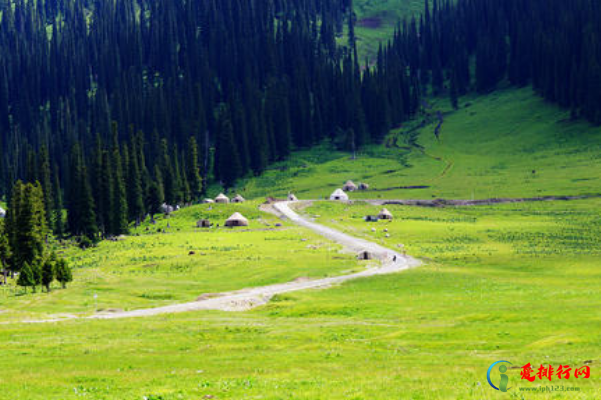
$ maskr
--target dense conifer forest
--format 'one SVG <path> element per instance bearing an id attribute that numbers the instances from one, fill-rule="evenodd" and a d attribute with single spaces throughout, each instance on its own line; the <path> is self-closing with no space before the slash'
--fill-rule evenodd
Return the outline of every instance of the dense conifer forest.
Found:
<path id="1" fill-rule="evenodd" d="M 239 177 L 263 172 L 271 162 L 286 158 L 293 149 L 307 148 L 327 138 L 342 150 L 353 151 L 368 143 L 381 141 L 390 129 L 415 116 L 425 95 L 449 95 L 455 107 L 459 97 L 472 90 L 486 94 L 505 82 L 519 86 L 531 84 L 540 95 L 572 110 L 572 115 L 601 124 L 601 4 L 592 0 L 561 1 L 557 0 L 471 0 L 426 2 L 422 16 L 400 23 L 391 41 L 379 49 L 377 61 L 360 60 L 357 51 L 351 0 L 181 0 L 167 1 L 125 0 L 1 0 L 0 33 L 0 195 L 9 196 L 14 181 L 39 182 L 43 191 L 46 223 L 59 236 L 71 234 L 95 240 L 98 235 L 117 235 L 128 232 L 128 224 L 158 211 L 162 203 L 180 204 L 198 201 L 209 181 L 220 182 L 229 189 Z"/>
<path id="2" fill-rule="evenodd" d="M 439 94 L 446 90 L 451 96 L 452 101 L 456 101 L 458 96 L 470 90 L 486 93 L 493 91 L 504 81 L 516 86 L 532 85 L 537 93 L 547 99 L 571 110 L 573 118 L 583 117 L 596 124 L 601 124 L 601 3 L 593 0 L 560 1 L 556 0 L 462 0 L 454 2 L 434 0 L 432 9 L 426 1 L 423 15 L 419 21 L 414 20 L 403 23 L 396 32 L 392 45 L 387 49 L 386 57 L 410 68 L 412 74 L 418 76 L 423 87 L 430 85 L 434 94 Z"/>

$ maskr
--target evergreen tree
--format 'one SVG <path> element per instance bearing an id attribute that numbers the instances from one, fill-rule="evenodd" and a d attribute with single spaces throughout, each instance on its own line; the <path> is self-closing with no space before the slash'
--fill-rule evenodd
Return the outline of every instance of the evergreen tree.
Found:
<path id="1" fill-rule="evenodd" d="M 45 287 L 47 292 L 50 293 L 50 284 L 54 281 L 56 273 L 55 273 L 57 258 L 56 260 L 56 256 L 53 252 L 44 262 L 42 266 L 41 275 L 41 284 Z"/>
<path id="2" fill-rule="evenodd" d="M 191 194 L 192 194 L 193 200 L 198 201 L 202 192 L 202 179 L 200 173 L 198 149 L 196 138 L 193 136 L 188 140 L 187 153 L 187 159 L 186 166 L 187 172 L 186 174 Z"/>
<path id="3" fill-rule="evenodd" d="M 457 110 L 458 108 L 458 89 L 457 76 L 454 72 L 453 74 L 450 83 L 450 99 L 453 109 Z"/>
<path id="4" fill-rule="evenodd" d="M 112 197 L 110 200 L 110 216 L 111 220 L 109 233 L 113 235 L 119 235 L 128 233 L 128 208 L 126 191 L 120 151 L 117 134 L 117 126 L 115 122 L 113 125 L 113 144 L 111 152 L 112 180 Z"/>
<path id="5" fill-rule="evenodd" d="M 44 203 L 46 212 L 47 224 L 48 227 L 53 227 L 53 214 L 54 208 L 53 185 L 51 174 L 49 153 L 47 147 L 43 146 L 40 151 L 38 156 L 39 160 L 39 167 L 38 176 L 44 195 Z"/>
<path id="6" fill-rule="evenodd" d="M 44 258 L 47 229 L 43 191 L 38 181 L 34 184 L 18 181 L 13 188 L 11 199 L 8 209 L 5 228 L 9 246 L 12 251 L 12 258 L 11 267 L 14 272 L 19 272 L 26 263 L 32 271 L 32 279 L 37 279 L 35 272 L 38 266 L 39 260 Z"/>
<path id="7" fill-rule="evenodd" d="M 164 200 L 163 193 L 161 186 L 159 182 L 154 182 L 150 184 L 147 201 L 147 207 L 152 219 L 155 214 L 159 213 Z"/>
<path id="8" fill-rule="evenodd" d="M 59 240 L 62 239 L 65 233 L 65 230 L 63 218 L 63 203 L 60 182 L 58 167 L 59 166 L 55 165 L 53 173 L 53 191 L 54 199 L 53 203 L 54 207 L 53 214 L 53 219 L 54 233 Z"/>
<path id="9" fill-rule="evenodd" d="M 167 139 L 162 139 L 160 146 L 160 161 L 159 159 L 160 174 L 162 179 L 163 193 L 165 203 L 172 205 L 177 203 L 177 191 L 178 181 L 177 183 Z"/>
<path id="10" fill-rule="evenodd" d="M 55 273 L 56 279 L 61 285 L 64 290 L 67 284 L 73 280 L 71 268 L 69 266 L 66 260 L 61 258 L 56 262 L 55 269 Z"/>
<path id="11" fill-rule="evenodd" d="M 32 290 L 35 294 L 36 279 L 34 269 L 27 261 L 22 265 L 17 282 L 17 286 L 18 285 L 25 288 L 32 287 Z"/>
<path id="12" fill-rule="evenodd" d="M 8 236 L 6 230 L 4 221 L 0 219 L 0 265 L 2 268 L 3 280 L 3 284 L 6 285 L 7 283 L 7 277 L 9 269 L 10 269 L 9 264 L 12 258 L 12 251 L 10 247 Z"/>
<path id="13" fill-rule="evenodd" d="M 71 158 L 71 175 L 67 217 L 69 230 L 73 235 L 82 236 L 93 242 L 96 242 L 98 230 L 96 221 L 95 204 L 88 175 L 87 168 L 84 163 L 80 145 L 76 144 L 72 149 Z"/>
<path id="14" fill-rule="evenodd" d="M 136 140 L 134 140 L 132 144 L 132 150 L 129 159 L 127 186 L 127 194 L 128 201 L 129 219 L 135 221 L 139 224 L 144 214 L 144 199 L 142 183 L 142 174 L 140 170 L 138 153 Z"/>
<path id="15" fill-rule="evenodd" d="M 232 187 L 235 181 L 241 174 L 241 167 L 238 152 L 234 142 L 234 134 L 228 107 L 224 104 L 220 110 L 217 119 L 217 139 L 215 160 L 216 166 L 216 174 L 226 188 Z"/>

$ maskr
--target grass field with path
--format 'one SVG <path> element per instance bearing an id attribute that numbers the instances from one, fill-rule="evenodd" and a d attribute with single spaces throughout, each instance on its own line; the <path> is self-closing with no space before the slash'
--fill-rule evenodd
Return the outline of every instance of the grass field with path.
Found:
<path id="1" fill-rule="evenodd" d="M 0 330 L 0 340 L 6 344 L 0 368 L 4 371 L 2 399 L 201 399 L 205 398 L 232 399 L 463 399 L 532 398 L 565 399 L 565 394 L 543 395 L 498 394 L 486 384 L 486 368 L 501 358 L 521 367 L 524 363 L 580 366 L 589 361 L 594 375 L 601 360 L 601 313 L 599 258 L 601 235 L 601 199 L 563 203 L 533 203 L 465 208 L 431 209 L 395 206 L 390 208 L 397 219 L 391 223 L 366 224 L 360 217 L 377 211 L 377 206 L 318 203 L 305 211 L 320 222 L 396 249 L 403 242 L 407 251 L 427 261 L 425 266 L 399 274 L 353 281 L 336 288 L 277 296 L 269 305 L 245 313 L 201 312 L 148 318 L 107 321 L 75 321 L 38 325 L 4 324 Z M 555 384 L 581 388 L 568 396 L 572 399 L 594 399 L 601 396 L 601 383 L 596 375 L 587 380 L 551 381 Z M 532 385 L 519 380 L 519 370 L 509 370 L 510 382 L 517 387 L 534 387 L 551 383 L 538 380 Z"/>
<path id="2" fill-rule="evenodd" d="M 203 294 L 221 292 L 285 282 L 304 277 L 325 277 L 360 268 L 354 261 L 353 255 L 339 253 L 340 247 L 305 229 L 284 223 L 271 215 L 259 212 L 257 201 L 240 205 L 199 205 L 176 212 L 168 219 L 158 216 L 156 224 L 146 223 L 132 230 L 132 234 L 118 241 L 104 241 L 94 248 L 83 251 L 72 245 L 61 251 L 67 256 L 74 270 L 74 281 L 67 290 L 61 290 L 57 283 L 50 294 L 32 294 L 14 286 L 0 288 L 0 321 L 69 316 L 83 316 L 101 312 L 147 308 L 192 301 Z M 224 228 L 223 223 L 234 211 L 240 211 L 251 221 L 248 228 Z M 196 220 L 207 218 L 221 226 L 208 229 L 196 228 Z"/>
<path id="3" fill-rule="evenodd" d="M 85 316 L 101 310 L 146 308 L 194 300 L 198 295 L 288 281 L 301 277 L 324 277 L 362 269 L 365 265 L 322 237 L 257 210 L 265 195 L 283 197 L 292 191 L 303 200 L 324 198 L 348 179 L 371 184 L 371 191 L 351 193 L 351 199 L 536 197 L 601 193 L 601 128 L 568 119 L 570 114 L 543 102 L 527 88 L 462 99 L 459 111 L 450 110 L 447 100 L 433 100 L 430 115 L 407 124 L 391 133 L 386 146 L 375 145 L 362 149 L 355 160 L 325 144 L 310 151 L 295 152 L 289 161 L 274 165 L 264 175 L 241 182 L 237 190 L 251 201 L 241 205 L 197 205 L 133 229 L 130 236 L 84 251 L 71 246 L 59 249 L 73 264 L 75 280 L 66 290 L 23 295 L 10 288 L 0 292 L 1 400 L 90 400 L 305 399 L 425 399 L 597 399 L 601 397 L 598 369 L 601 364 L 601 263 L 601 199 L 513 204 L 476 207 L 430 208 L 391 206 L 395 222 L 367 224 L 361 218 L 380 209 L 357 201 L 354 205 L 319 202 L 303 211 L 324 224 L 421 258 L 425 265 L 403 273 L 352 281 L 331 289 L 278 295 L 267 305 L 248 312 L 234 313 L 211 311 L 107 321 L 74 320 L 43 324 L 24 324 L 22 320 L 70 315 Z M 523 384 L 516 369 L 509 370 L 512 393 L 500 394 L 486 384 L 486 368 L 501 358 L 514 364 L 592 366 L 591 379 Z M 580 392 L 524 395 L 517 388 L 542 385 L 578 386 Z M 223 221 L 237 210 L 251 220 L 249 228 L 223 229 Z M 202 230 L 195 227 L 199 218 L 208 218 L 222 227 Z M 434 136 L 436 110 L 445 116 L 439 141 Z"/>

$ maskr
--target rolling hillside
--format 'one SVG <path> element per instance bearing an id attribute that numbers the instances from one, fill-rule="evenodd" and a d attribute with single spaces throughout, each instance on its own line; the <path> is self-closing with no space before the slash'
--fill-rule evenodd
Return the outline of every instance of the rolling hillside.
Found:
<path id="1" fill-rule="evenodd" d="M 347 180 L 371 183 L 371 191 L 353 193 L 350 198 L 411 198 L 420 199 L 443 198 L 462 199 L 504 197 L 531 197 L 553 195 L 601 194 L 601 128 L 595 127 L 584 121 L 571 121 L 567 112 L 536 97 L 529 88 L 503 90 L 487 96 L 462 99 L 461 108 L 453 112 L 446 99 L 433 100 L 425 128 L 416 128 L 423 120 L 415 121 L 396 131 L 388 141 L 388 146 L 372 146 L 365 149 L 353 160 L 348 153 L 331 152 L 326 145 L 314 151 L 295 154 L 290 161 L 276 165 L 262 176 L 244 183 L 244 191 L 247 196 L 285 195 L 289 191 L 295 192 L 299 198 L 311 199 L 324 198 Z M 435 114 L 440 109 L 444 119 L 439 140 L 433 135 L 439 121 Z M 403 187 L 426 187 L 421 189 L 400 189 Z"/>
<path id="2" fill-rule="evenodd" d="M 357 21 L 356 33 L 358 38 L 358 49 L 363 58 L 368 58 L 373 60 L 377 52 L 379 43 L 385 44 L 388 39 L 392 36 L 395 27 L 401 19 L 413 16 L 419 17 L 419 15 L 423 10 L 424 2 L 420 0 L 355 0 L 354 4 Z"/>
<path id="3" fill-rule="evenodd" d="M 249 200 L 242 204 L 197 204 L 130 228 L 130 233 L 83 251 L 71 240 L 48 242 L 74 267 L 74 280 L 65 290 L 54 284 L 50 293 L 25 291 L 12 280 L 0 290 L 1 400 L 255 400 L 386 400 L 529 399 L 514 386 L 527 386 L 520 376 L 520 365 L 591 366 L 592 379 L 536 381 L 530 387 L 563 385 L 578 388 L 568 398 L 582 400 L 601 398 L 600 368 L 601 280 L 601 199 L 439 208 L 389 206 L 395 221 L 364 222 L 364 216 L 377 214 L 382 208 L 362 201 L 368 199 L 481 199 L 507 197 L 601 195 L 601 128 L 570 117 L 570 113 L 535 96 L 531 88 L 505 88 L 489 94 L 462 97 L 455 111 L 446 97 L 427 98 L 418 117 L 388 133 L 383 143 L 364 146 L 354 157 L 326 142 L 309 150 L 293 152 L 289 160 L 270 165 L 265 173 L 238 181 L 233 191 Z M 401 273 L 355 280 L 323 290 L 309 290 L 273 296 L 266 305 L 244 312 L 205 311 L 111 320 L 86 320 L 80 317 L 183 303 L 225 291 L 362 271 L 376 261 L 363 261 L 317 234 L 263 211 L 264 197 L 285 198 L 291 191 L 302 200 L 323 200 L 347 180 L 370 183 L 370 190 L 350 193 L 352 204 L 319 201 L 301 204 L 296 211 L 323 225 L 419 258 L 424 265 Z M 398 18 L 421 11 L 422 0 L 355 0 L 360 55 L 372 57 L 380 41 L 389 37 Z M 487 384 L 487 367 L 496 360 L 508 360 L 514 364 L 508 372 L 513 392 L 499 395 Z M 251 221 L 247 228 L 225 229 L 224 220 L 239 211 Z M 197 228 L 197 221 L 207 218 L 215 224 L 210 228 Z M 213 197 L 224 189 L 214 182 L 207 195 Z M 540 394 L 535 399 L 562 399 L 562 394 Z M 62 322 L 28 323 L 24 321 L 52 318 Z"/>

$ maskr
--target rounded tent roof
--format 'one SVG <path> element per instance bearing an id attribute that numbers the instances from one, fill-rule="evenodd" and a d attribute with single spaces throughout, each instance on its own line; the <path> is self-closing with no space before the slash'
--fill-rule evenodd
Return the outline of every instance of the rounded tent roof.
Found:
<path id="1" fill-rule="evenodd" d="M 243 202 L 246 200 L 239 194 L 235 196 L 232 200 L 232 201 L 237 202 Z"/>
<path id="2" fill-rule="evenodd" d="M 229 201 L 229 198 L 222 193 L 221 193 L 215 198 L 216 202 L 218 200 L 225 200 Z"/>
<path id="3" fill-rule="evenodd" d="M 379 216 L 386 216 L 391 217 L 393 216 L 391 212 L 385 208 L 380 211 Z"/>
<path id="4" fill-rule="evenodd" d="M 353 190 L 357 189 L 357 185 L 353 182 L 350 180 L 346 182 L 344 186 L 345 190 Z"/>
<path id="5" fill-rule="evenodd" d="M 229 217 L 226 222 L 231 221 L 240 221 L 248 223 L 248 219 L 245 218 L 241 213 L 237 212 L 236 212 Z"/>
<path id="6" fill-rule="evenodd" d="M 334 191 L 330 197 L 331 200 L 348 200 L 348 196 L 342 189 L 338 189 Z"/>
<path id="7" fill-rule="evenodd" d="M 207 204 L 214 203 L 214 200 L 212 199 L 208 199 L 208 198 L 204 200 L 203 203 Z"/>
<path id="8" fill-rule="evenodd" d="M 288 201 L 298 201 L 298 199 L 294 194 L 290 193 L 288 196 Z"/>

